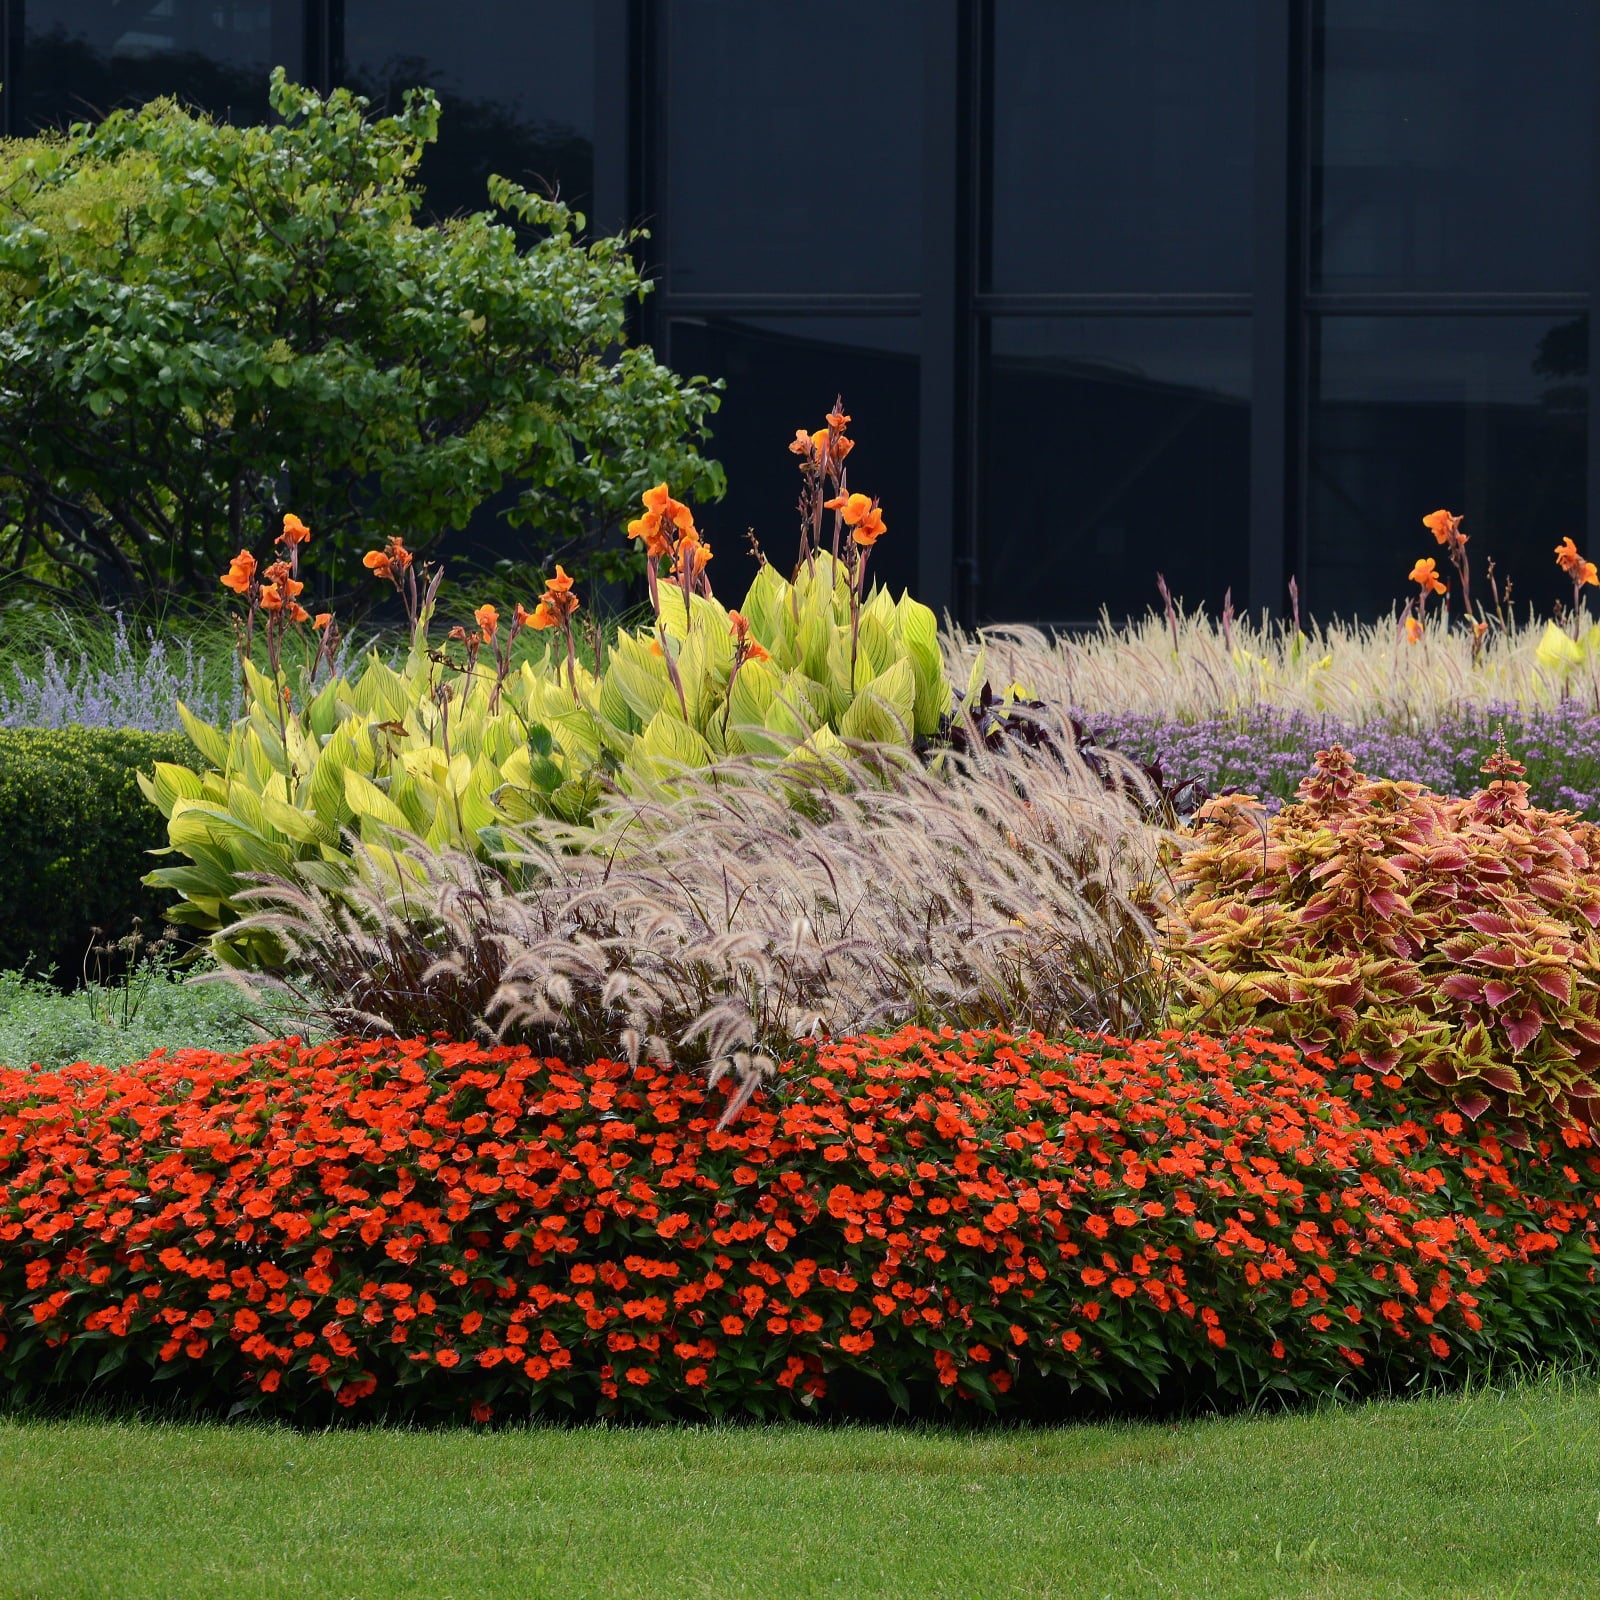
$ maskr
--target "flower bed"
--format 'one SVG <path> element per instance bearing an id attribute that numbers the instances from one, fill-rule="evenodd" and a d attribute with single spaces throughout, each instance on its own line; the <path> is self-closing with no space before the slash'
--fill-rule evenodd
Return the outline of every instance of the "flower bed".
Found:
<path id="1" fill-rule="evenodd" d="M 1336 1081 L 1328 1064 L 1257 1037 L 1067 1042 L 911 1030 L 826 1044 L 720 1129 L 727 1093 L 701 1077 L 603 1060 L 579 1069 L 514 1050 L 419 1042 L 267 1045 L 234 1057 L 189 1050 L 126 1068 L 0 1074 L 0 1368 L 18 1396 L 156 1373 L 203 1402 L 315 1415 L 329 1405 L 484 1419 L 559 1405 L 616 1414 L 775 1412 L 822 1401 L 840 1373 L 864 1374 L 902 1405 L 940 1396 L 1014 1408 L 1053 1384 L 1120 1393 L 1198 1382 L 1215 1394 L 1302 1393 L 1464 1372 L 1491 1358 L 1596 1348 L 1600 1319 L 1594 1186 L 1600 1160 L 1587 1134 L 1571 1129 L 1523 1156 L 1451 1111 L 1408 1116 L 1393 1079 Z"/>
<path id="2" fill-rule="evenodd" d="M 1422 783 L 1444 795 L 1466 795 L 1479 787 L 1483 762 L 1501 744 L 1526 767 L 1533 801 L 1540 806 L 1600 817 L 1600 714 L 1584 703 L 1566 699 L 1552 708 L 1522 707 L 1507 702 L 1452 706 L 1430 723 L 1399 727 L 1382 719 L 1357 723 L 1322 713 L 1259 704 L 1189 720 L 1147 713 L 1077 713 L 1092 739 L 1135 760 L 1155 764 L 1169 782 L 1193 778 L 1212 794 L 1236 790 L 1256 796 L 1272 810 L 1289 801 L 1314 762 L 1315 753 L 1335 743 L 1350 751 L 1361 771 L 1373 777 Z"/>

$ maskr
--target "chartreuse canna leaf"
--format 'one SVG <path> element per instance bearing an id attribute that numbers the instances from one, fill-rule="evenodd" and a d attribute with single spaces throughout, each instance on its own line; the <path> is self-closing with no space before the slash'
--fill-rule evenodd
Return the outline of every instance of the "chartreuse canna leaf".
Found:
<path id="1" fill-rule="evenodd" d="M 615 635 L 597 677 L 577 662 L 570 676 L 565 645 L 546 646 L 499 681 L 482 654 L 472 672 L 445 663 L 420 635 L 396 665 L 370 654 L 351 672 L 284 696 L 282 680 L 246 662 L 247 711 L 226 732 L 179 711 L 208 771 L 162 767 L 144 781 L 146 794 L 168 817 L 169 847 L 193 866 L 168 863 L 151 876 L 185 896 L 190 921 L 213 930 L 239 917 L 248 873 L 296 869 L 347 882 L 351 833 L 371 845 L 397 849 L 396 835 L 421 836 L 431 847 L 493 852 L 507 827 L 549 814 L 580 826 L 606 792 L 648 790 L 680 773 L 749 753 L 792 755 L 803 764 L 836 762 L 843 741 L 908 747 L 912 735 L 933 733 L 950 704 L 933 614 L 907 597 L 872 592 L 853 627 L 851 580 L 847 566 L 824 552 L 804 565 L 793 582 L 763 563 L 740 608 L 755 654 L 737 659 L 731 615 L 717 600 L 661 580 L 661 625 Z"/>

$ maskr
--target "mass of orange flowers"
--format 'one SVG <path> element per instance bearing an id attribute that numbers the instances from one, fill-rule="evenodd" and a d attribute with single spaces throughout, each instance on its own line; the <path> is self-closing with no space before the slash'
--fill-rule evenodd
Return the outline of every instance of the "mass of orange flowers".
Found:
<path id="1" fill-rule="evenodd" d="M 835 1040 L 785 1068 L 780 1088 L 719 1128 L 728 1090 L 686 1070 L 605 1060 L 573 1066 L 520 1050 L 424 1041 L 265 1045 L 233 1057 L 191 1049 L 126 1067 L 0 1073 L 0 1370 L 13 1396 L 155 1373 L 204 1402 L 316 1415 L 337 1406 L 487 1420 L 551 1408 L 645 1417 L 825 1405 L 841 1370 L 881 1383 L 893 1399 L 1011 1406 L 1051 1385 L 1141 1392 L 1198 1371 L 1220 1392 L 1304 1392 L 1452 1370 L 1576 1337 L 1594 1347 L 1600 1303 L 1594 1187 L 1600 1162 L 1585 1133 L 1566 1129 L 1525 1157 L 1452 1111 L 1410 1113 L 1392 1085 L 1257 1038 L 1048 1041 L 906 1029 L 890 1037 Z"/>

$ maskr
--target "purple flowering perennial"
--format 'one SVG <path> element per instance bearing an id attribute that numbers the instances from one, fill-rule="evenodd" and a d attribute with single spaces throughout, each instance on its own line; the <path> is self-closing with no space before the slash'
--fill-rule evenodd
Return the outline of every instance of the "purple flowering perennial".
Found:
<path id="1" fill-rule="evenodd" d="M 1359 770 L 1371 777 L 1417 781 L 1443 794 L 1464 795 L 1482 786 L 1479 769 L 1503 736 L 1508 752 L 1526 766 L 1531 800 L 1542 807 L 1572 811 L 1600 821 L 1600 715 L 1571 700 L 1547 711 L 1504 704 L 1464 705 L 1427 728 L 1398 728 L 1381 723 L 1352 724 L 1333 717 L 1258 705 L 1235 713 L 1184 722 L 1143 713 L 1076 715 L 1094 742 L 1158 766 L 1166 782 L 1196 778 L 1213 793 L 1239 791 L 1255 794 L 1274 810 L 1290 799 L 1319 751 L 1337 742 L 1351 753 Z"/>

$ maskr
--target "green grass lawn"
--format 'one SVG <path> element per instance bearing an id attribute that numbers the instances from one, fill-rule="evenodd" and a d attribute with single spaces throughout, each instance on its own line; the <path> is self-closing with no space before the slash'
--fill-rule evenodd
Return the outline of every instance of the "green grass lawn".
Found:
<path id="1" fill-rule="evenodd" d="M 1502 1392 L 1262 1419 L 978 1432 L 864 1428 L 520 1429 L 488 1434 L 378 1430 L 309 1434 L 252 1426 L 17 1420 L 0 1423 L 0 1595 L 166 1600 L 189 1596 L 488 1597 L 883 1596 L 1576 1597 L 1600 1593 L 1600 1388 L 1568 1379 Z"/>

